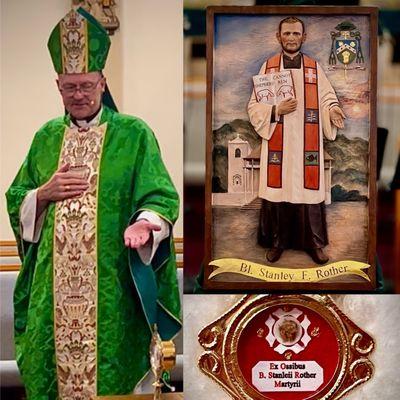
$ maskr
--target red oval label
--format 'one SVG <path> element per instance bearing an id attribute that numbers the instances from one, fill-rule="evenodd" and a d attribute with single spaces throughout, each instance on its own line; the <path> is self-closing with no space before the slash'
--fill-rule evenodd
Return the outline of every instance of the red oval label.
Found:
<path id="1" fill-rule="evenodd" d="M 268 308 L 260 312 L 247 323 L 240 335 L 237 347 L 237 358 L 239 367 L 246 382 L 264 398 L 270 400 L 303 400 L 310 399 L 317 395 L 323 395 L 327 393 L 332 382 L 339 372 L 340 356 L 340 342 L 337 334 L 329 322 L 315 311 L 305 306 L 294 304 L 286 304 Z"/>

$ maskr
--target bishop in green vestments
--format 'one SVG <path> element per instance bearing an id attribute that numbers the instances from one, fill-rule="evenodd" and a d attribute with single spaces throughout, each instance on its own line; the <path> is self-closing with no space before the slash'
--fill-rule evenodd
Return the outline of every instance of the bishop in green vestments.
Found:
<path id="1" fill-rule="evenodd" d="M 162 161 L 158 145 L 153 133 L 143 121 L 117 112 L 107 106 L 105 79 L 102 74 L 110 43 L 108 35 L 97 21 L 82 9 L 68 13 L 54 28 L 48 44 L 55 69 L 59 75 L 58 84 L 67 114 L 46 123 L 36 134 L 26 159 L 6 195 L 11 223 L 18 243 L 22 264 L 14 292 L 16 357 L 29 399 L 91 399 L 97 395 L 130 394 L 149 369 L 148 351 L 152 329 L 155 323 L 163 339 L 172 339 L 180 329 L 180 309 L 172 235 L 172 226 L 178 215 L 178 196 Z"/>

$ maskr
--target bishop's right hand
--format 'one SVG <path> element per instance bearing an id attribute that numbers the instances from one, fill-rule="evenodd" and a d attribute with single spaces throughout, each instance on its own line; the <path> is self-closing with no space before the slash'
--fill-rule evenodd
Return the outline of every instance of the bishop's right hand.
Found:
<path id="1" fill-rule="evenodd" d="M 278 116 L 288 114 L 296 110 L 298 101 L 294 98 L 289 98 L 291 99 L 286 99 L 279 103 L 277 107 L 277 112 Z"/>
<path id="2" fill-rule="evenodd" d="M 89 185 L 86 179 L 83 179 L 79 173 L 71 172 L 69 164 L 65 164 L 60 167 L 48 181 L 38 189 L 37 196 L 37 202 L 42 203 L 55 202 L 74 197 L 77 197 L 81 195 L 88 189 Z"/>

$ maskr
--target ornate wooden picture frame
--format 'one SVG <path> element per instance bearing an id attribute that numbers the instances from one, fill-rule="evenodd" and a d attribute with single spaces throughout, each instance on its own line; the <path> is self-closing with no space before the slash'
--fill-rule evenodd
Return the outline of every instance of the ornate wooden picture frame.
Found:
<path id="1" fill-rule="evenodd" d="M 377 9 L 372 7 L 354 7 L 262 6 L 258 7 L 208 7 L 207 12 L 207 74 L 205 263 L 203 287 L 207 290 L 247 291 L 251 290 L 348 291 L 368 291 L 376 288 L 376 110 L 377 28 Z M 297 58 L 288 56 L 295 42 L 285 42 L 283 28 L 297 26 L 303 37 Z M 296 98 L 295 118 L 286 115 L 281 101 Z M 277 232 L 283 237 L 278 240 L 278 251 L 282 241 L 290 245 L 275 260 L 274 247 Z M 309 222 L 316 214 L 319 219 L 317 227 Z M 323 253 L 315 254 L 314 244 Z M 343 111 L 345 118 L 338 116 Z"/>

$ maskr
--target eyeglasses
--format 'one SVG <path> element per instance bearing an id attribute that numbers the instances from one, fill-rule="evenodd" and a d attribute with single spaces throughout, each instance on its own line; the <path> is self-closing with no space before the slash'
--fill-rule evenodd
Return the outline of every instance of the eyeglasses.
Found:
<path id="1" fill-rule="evenodd" d="M 68 96 L 72 96 L 79 90 L 82 94 L 87 95 L 89 95 L 94 91 L 98 84 L 103 78 L 103 77 L 96 82 L 95 83 L 91 82 L 85 82 L 79 85 L 70 84 L 66 84 L 60 87 L 60 91 L 64 94 Z"/>

